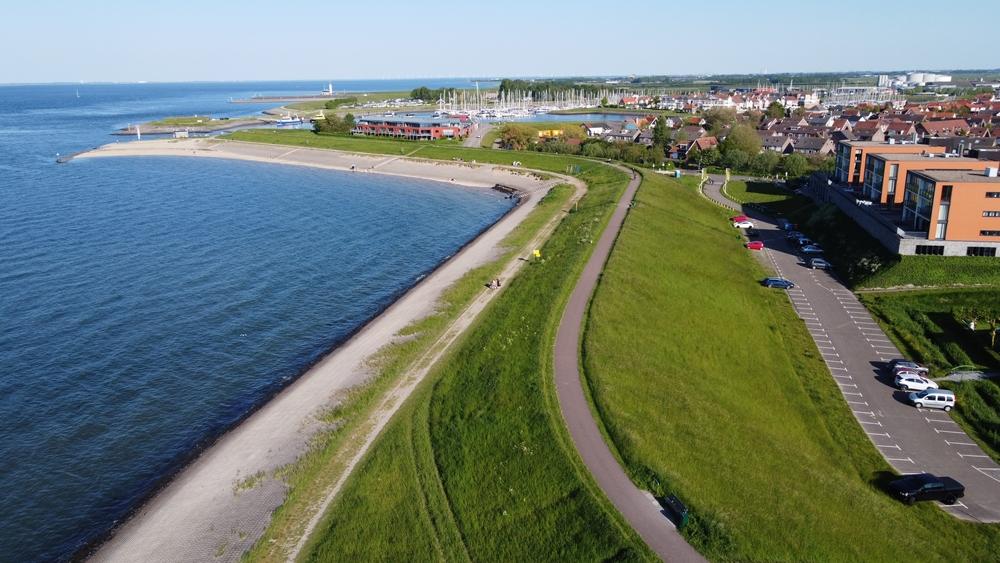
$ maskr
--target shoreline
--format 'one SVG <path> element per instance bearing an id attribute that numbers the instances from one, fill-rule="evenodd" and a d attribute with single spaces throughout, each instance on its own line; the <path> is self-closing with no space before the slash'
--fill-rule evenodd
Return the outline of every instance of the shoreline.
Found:
<path id="1" fill-rule="evenodd" d="M 287 490 L 282 481 L 272 477 L 274 471 L 299 459 L 307 450 L 310 438 L 326 428 L 316 416 L 342 400 L 345 393 L 371 377 L 366 362 L 386 345 L 396 341 L 399 330 L 432 313 L 441 294 L 468 271 L 493 259 L 499 243 L 531 212 L 540 198 L 531 197 L 559 181 L 544 181 L 536 176 L 489 165 L 474 165 L 363 155 L 318 149 L 297 150 L 282 146 L 199 139 L 179 142 L 163 140 L 112 144 L 84 153 L 76 158 L 123 156 L 199 156 L 296 165 L 350 171 L 346 161 L 364 161 L 373 173 L 441 181 L 487 189 L 502 183 L 525 195 L 511 209 L 421 278 L 285 386 L 252 408 L 239 422 L 215 436 L 191 454 L 116 526 L 78 551 L 75 557 L 90 557 L 96 560 L 161 560 L 198 559 L 221 549 L 226 553 L 219 560 L 237 560 L 267 528 L 272 511 L 283 502 Z M 256 481 L 253 487 L 240 486 L 249 479 Z"/>

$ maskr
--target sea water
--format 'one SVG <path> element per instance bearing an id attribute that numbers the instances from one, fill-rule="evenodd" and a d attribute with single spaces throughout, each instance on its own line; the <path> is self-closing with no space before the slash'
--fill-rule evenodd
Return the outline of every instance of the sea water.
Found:
<path id="1" fill-rule="evenodd" d="M 432 182 L 257 163 L 163 157 L 85 159 L 56 165 L 56 157 L 115 140 L 108 134 L 131 123 L 172 115 L 203 114 L 234 117 L 268 107 L 228 104 L 229 97 L 308 91 L 307 84 L 224 84 L 0 86 L 0 421 L 0 505 L 4 511 L 0 535 L 4 561 L 65 559 L 112 527 L 197 451 L 287 384 L 511 207 L 501 194 Z M 355 89 L 408 89 L 430 81 L 357 84 Z"/>

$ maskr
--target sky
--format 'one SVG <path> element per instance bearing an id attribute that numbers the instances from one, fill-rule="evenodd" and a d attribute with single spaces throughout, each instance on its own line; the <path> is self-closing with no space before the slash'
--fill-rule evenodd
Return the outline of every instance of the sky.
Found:
<path id="1" fill-rule="evenodd" d="M 0 36 L 0 84 L 90 81 L 322 80 L 395 78 L 655 75 L 872 70 L 923 70 L 1000 67 L 992 33 L 929 36 L 940 1 L 906 0 L 815 2 L 811 0 L 713 0 L 709 2 L 585 0 L 528 1 L 380 0 L 337 2 L 314 0 L 285 0 L 281 2 L 214 0 L 30 0 L 4 3 L 4 29 Z M 949 30 L 955 30 L 956 11 L 946 9 Z"/>

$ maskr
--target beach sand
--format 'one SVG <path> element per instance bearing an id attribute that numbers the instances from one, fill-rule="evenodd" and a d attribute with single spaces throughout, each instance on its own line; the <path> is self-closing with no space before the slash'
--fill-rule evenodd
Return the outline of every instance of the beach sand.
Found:
<path id="1" fill-rule="evenodd" d="M 287 164 L 350 171 L 352 166 L 360 173 L 376 173 L 450 182 L 467 186 L 491 187 L 498 183 L 518 189 L 524 196 L 523 202 L 413 288 L 351 338 L 202 453 L 120 527 L 92 556 L 96 561 L 235 561 L 259 539 L 286 493 L 286 484 L 272 476 L 273 471 L 294 461 L 306 451 L 310 438 L 324 428 L 317 417 L 368 376 L 365 363 L 409 324 L 431 313 L 442 292 L 468 271 L 497 257 L 501 241 L 532 211 L 543 193 L 556 183 L 571 183 L 578 188 L 576 197 L 582 195 L 584 184 L 572 178 L 544 179 L 524 171 L 489 165 L 475 165 L 404 158 L 353 154 L 336 151 L 203 139 L 114 143 L 77 156 L 81 158 L 133 156 L 173 156 L 219 158 Z M 309 528 L 313 527 L 363 453 L 450 342 L 444 341 L 445 346 L 413 373 L 409 373 L 387 395 L 369 424 L 371 429 L 361 450 L 348 463 L 348 469 L 325 499 L 316 499 L 319 508 Z M 484 291 L 443 335 L 453 343 L 498 292 Z M 504 266 L 504 280 L 515 273 L 522 262 L 516 258 Z M 556 225 L 555 219 L 535 239 L 540 243 Z"/>

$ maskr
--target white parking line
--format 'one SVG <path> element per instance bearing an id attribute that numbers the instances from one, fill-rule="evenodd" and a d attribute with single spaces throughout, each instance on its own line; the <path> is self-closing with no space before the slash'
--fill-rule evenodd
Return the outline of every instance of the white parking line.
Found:
<path id="1" fill-rule="evenodd" d="M 900 451 L 901 451 L 901 447 L 899 445 L 895 444 L 891 445 L 885 444 L 886 445 L 880 444 L 876 444 L 875 443 L 876 447 L 883 448 L 894 448 Z"/>
<path id="2" fill-rule="evenodd" d="M 1000 474 L 994 474 L 994 472 L 1000 472 L 1000 468 L 982 468 L 973 466 L 975 467 L 973 468 L 994 480 L 1000 483 Z"/>
<path id="3" fill-rule="evenodd" d="M 900 462 L 905 461 L 911 463 L 915 463 L 912 459 L 908 458 L 890 458 L 886 457 L 885 459 L 892 462 L 895 461 Z"/>
<path id="4" fill-rule="evenodd" d="M 839 353 L 833 352 L 822 352 L 821 350 L 821 355 L 825 356 L 829 356 L 840 357 Z"/>
<path id="5" fill-rule="evenodd" d="M 981 454 L 963 454 L 959 452 L 958 451 L 958 455 L 962 458 L 966 458 L 970 457 L 975 458 L 988 458 L 989 456 Z"/>
<path id="6" fill-rule="evenodd" d="M 870 436 L 883 436 L 887 438 L 891 437 L 890 434 L 886 433 L 882 433 L 868 432 L 869 437 Z"/>
<path id="7" fill-rule="evenodd" d="M 936 422 L 948 423 L 957 424 L 953 420 L 949 419 L 932 419 L 925 416 L 925 420 L 929 423 Z"/>
<path id="8" fill-rule="evenodd" d="M 851 375 L 846 375 L 830 374 L 834 377 L 840 378 L 853 379 L 853 376 Z"/>
<path id="9" fill-rule="evenodd" d="M 977 446 L 977 444 L 965 442 L 953 442 L 946 440 L 945 439 L 945 443 L 950 445 L 957 446 Z"/>
<path id="10" fill-rule="evenodd" d="M 874 418 L 876 416 L 874 412 L 872 411 L 857 411 L 851 410 L 855 414 L 862 414 L 870 416 Z"/>
<path id="11" fill-rule="evenodd" d="M 859 420 L 857 421 L 861 424 L 867 424 L 876 425 L 880 427 L 882 426 L 881 422 L 877 421 L 865 421 Z"/>
<path id="12" fill-rule="evenodd" d="M 870 338 L 866 337 L 867 342 L 873 342 L 890 343 L 891 345 L 891 341 L 887 339 L 877 338 Z"/>
<path id="13" fill-rule="evenodd" d="M 849 404 L 855 404 L 859 405 L 868 406 L 870 405 L 865 401 L 856 401 L 844 400 Z"/>
<path id="14" fill-rule="evenodd" d="M 850 395 L 854 396 L 863 397 L 862 393 L 858 392 L 854 392 L 846 391 L 842 390 L 842 394 L 845 395 Z"/>
<path id="15" fill-rule="evenodd" d="M 825 361 L 829 363 L 835 363 L 844 364 L 844 361 L 840 360 L 827 360 L 824 358 Z"/>
<path id="16" fill-rule="evenodd" d="M 941 433 L 945 433 L 960 434 L 964 435 L 965 433 L 961 431 L 941 430 L 934 427 L 934 431 L 940 434 Z"/>
<path id="17" fill-rule="evenodd" d="M 828 369 L 831 370 L 849 371 L 847 368 L 841 367 L 828 366 Z"/>
<path id="18" fill-rule="evenodd" d="M 960 501 L 956 501 L 953 505 L 949 505 L 942 503 L 937 503 L 939 507 L 944 508 L 967 508 L 969 507 Z"/>
<path id="19" fill-rule="evenodd" d="M 828 346 L 820 345 L 817 344 L 817 348 L 819 349 L 823 349 L 836 350 L 836 347 L 832 346 Z"/>
<path id="20" fill-rule="evenodd" d="M 838 381 L 836 383 L 839 385 L 846 387 L 852 387 L 856 388 L 859 387 L 855 384 L 851 383 L 842 383 Z"/>

